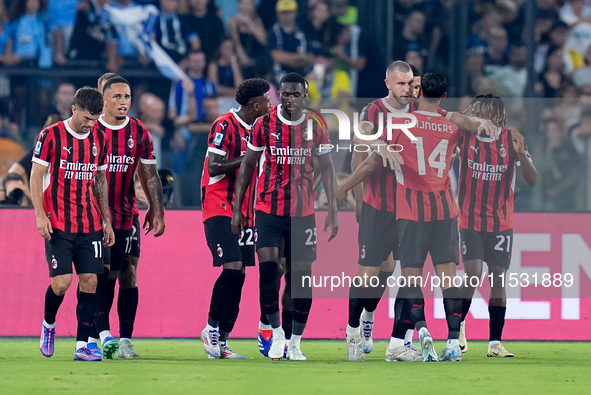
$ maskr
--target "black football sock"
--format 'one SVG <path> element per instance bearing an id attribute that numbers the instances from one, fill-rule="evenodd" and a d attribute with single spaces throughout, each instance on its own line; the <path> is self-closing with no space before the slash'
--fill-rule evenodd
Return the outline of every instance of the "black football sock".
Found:
<path id="1" fill-rule="evenodd" d="M 270 324 L 273 328 L 277 328 L 281 326 L 281 323 L 279 311 L 279 292 L 277 288 L 277 263 L 273 261 L 267 261 L 259 263 L 259 285 L 260 295 L 264 311 Z"/>
<path id="2" fill-rule="evenodd" d="M 259 298 L 260 316 L 260 322 L 264 325 L 270 325 L 263 307 L 262 300 L 259 292 Z"/>
<path id="3" fill-rule="evenodd" d="M 50 285 L 46 291 L 45 299 L 44 312 L 44 319 L 46 323 L 51 325 L 55 323 L 56 317 L 57 312 L 60 306 L 64 299 L 64 295 L 57 296 Z"/>
<path id="4" fill-rule="evenodd" d="M 76 340 L 79 341 L 87 342 L 88 338 L 91 333 L 93 320 L 95 316 L 97 300 L 96 293 L 87 293 L 80 291 L 80 298 L 77 305 L 78 324 L 77 331 Z"/>
<path id="5" fill-rule="evenodd" d="M 120 337 L 123 338 L 131 339 L 132 337 L 137 310 L 139 299 L 138 287 L 125 289 L 119 288 L 118 301 L 117 305 L 120 327 Z"/>
<path id="6" fill-rule="evenodd" d="M 472 298 L 465 298 L 463 299 L 462 300 L 462 319 L 461 317 L 462 323 L 466 318 L 466 317 L 469 312 L 471 306 L 472 300 Z"/>
<path id="7" fill-rule="evenodd" d="M 293 328 L 294 312 L 293 310 L 289 310 L 283 309 L 281 313 L 282 323 L 282 327 L 284 331 L 286 339 L 290 339 L 292 334 Z"/>
<path id="8" fill-rule="evenodd" d="M 378 275 L 379 283 L 377 287 L 371 287 L 369 292 L 370 298 L 365 301 L 364 306 L 365 310 L 369 312 L 374 312 L 376 309 L 384 293 L 387 288 L 387 281 L 392 273 L 390 272 L 380 271 Z"/>
<path id="9" fill-rule="evenodd" d="M 453 287 L 443 290 L 443 302 L 446 315 L 446 319 L 448 327 L 448 339 L 458 339 L 462 317 L 462 311 L 463 301 L 461 298 L 460 289 L 456 287 Z"/>
<path id="10" fill-rule="evenodd" d="M 237 272 L 234 270 L 223 269 L 215 283 L 213 288 L 208 317 L 208 324 L 213 327 L 219 327 L 219 322 L 223 317 L 225 311 L 228 306 L 228 302 L 232 291 L 232 272 Z"/>
<path id="11" fill-rule="evenodd" d="M 412 320 L 408 311 L 405 307 L 404 300 L 400 296 L 400 292 L 399 290 L 394 306 L 394 312 L 395 316 L 392 334 L 392 337 L 400 339 L 404 339 L 408 329 L 413 329 L 413 324 Z"/>
<path id="12" fill-rule="evenodd" d="M 300 297 L 294 298 L 293 303 L 294 307 L 293 320 L 293 326 L 292 331 L 293 335 L 300 336 L 302 335 L 306 326 L 308 319 L 312 303 L 312 289 L 310 284 L 306 286 L 302 286 Z M 300 271 L 292 271 L 292 279 L 295 284 L 301 285 L 303 284 L 302 279 L 306 277 L 311 278 L 311 269 Z"/>
<path id="13" fill-rule="evenodd" d="M 96 296 L 97 300 L 96 305 L 96 312 L 94 320 L 94 324 L 98 333 L 99 333 L 105 330 L 110 330 L 109 316 L 114 297 L 114 292 L 116 279 L 109 279 L 110 270 L 105 267 L 103 273 L 97 275 L 97 281 Z"/>
<path id="14" fill-rule="evenodd" d="M 96 327 L 94 324 L 94 320 L 93 318 L 92 326 L 89 337 L 95 339 L 99 339 L 98 330 L 97 332 Z M 77 304 L 80 300 L 80 291 L 81 293 L 79 286 L 77 288 Z M 79 319 L 78 314 L 78 309 L 76 309 L 76 312 L 77 320 Z"/>
<path id="15" fill-rule="evenodd" d="M 401 287 L 399 291 L 399 296 L 404 300 L 404 304 L 409 313 L 415 327 L 418 330 L 424 327 L 426 327 L 426 323 L 424 311 L 424 304 L 425 304 L 422 291 L 420 287 L 416 285 L 410 285 L 406 287 Z"/>
<path id="16" fill-rule="evenodd" d="M 366 300 L 363 296 L 366 296 L 366 288 L 358 286 L 357 287 L 353 282 L 350 287 L 349 294 L 348 323 L 350 327 L 355 328 L 359 327 L 360 323 L 360 319 Z"/>
<path id="17" fill-rule="evenodd" d="M 240 310 L 240 303 L 245 276 L 246 275 L 239 270 L 228 270 L 232 272 L 230 276 L 231 287 L 229 291 L 229 298 L 227 302 L 227 307 L 224 312 L 219 324 L 220 332 L 220 339 L 224 341 L 227 340 L 227 335 L 232 332 L 234 326 Z M 224 333 L 225 339 L 221 337 Z"/>
<path id="18" fill-rule="evenodd" d="M 498 306 L 488 306 L 490 320 L 489 325 L 489 341 L 501 341 L 502 334 L 505 322 L 506 307 Z"/>

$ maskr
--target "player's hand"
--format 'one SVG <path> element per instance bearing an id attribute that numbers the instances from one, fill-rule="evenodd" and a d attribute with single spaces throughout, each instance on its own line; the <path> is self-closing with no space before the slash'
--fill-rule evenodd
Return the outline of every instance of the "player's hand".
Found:
<path id="1" fill-rule="evenodd" d="M 383 167 L 389 167 L 393 170 L 400 170 L 402 165 L 405 163 L 401 155 L 397 152 L 390 152 L 385 145 L 383 150 L 380 149 L 378 153 L 382 156 L 383 162 Z"/>
<path id="2" fill-rule="evenodd" d="M 51 238 L 51 233 L 53 233 L 53 231 L 49 218 L 45 215 L 41 215 L 43 216 L 37 216 L 36 223 L 38 233 L 45 239 L 48 240 L 52 239 Z"/>
<path id="3" fill-rule="evenodd" d="M 146 213 L 146 216 L 142 227 L 145 231 L 146 236 L 150 231 L 154 230 L 154 236 L 157 237 L 161 236 L 164 232 L 165 228 L 164 218 L 162 213 L 155 213 L 151 206 Z"/>
<path id="4" fill-rule="evenodd" d="M 339 202 L 345 199 L 347 194 L 347 192 L 343 186 L 342 186 L 338 188 L 337 189 L 334 195 L 336 200 Z"/>
<path id="5" fill-rule="evenodd" d="M 510 129 L 512 137 L 513 145 L 515 152 L 519 155 L 521 155 L 525 154 L 524 145 L 524 139 L 522 135 L 517 131 L 512 129 Z"/>
<path id="6" fill-rule="evenodd" d="M 104 247 L 109 247 L 113 245 L 114 245 L 115 241 L 114 231 L 113 231 L 111 223 L 103 223 L 103 232 L 104 234 L 102 242 Z"/>
<path id="7" fill-rule="evenodd" d="M 477 118 L 476 120 L 481 123 L 479 125 L 477 134 L 481 136 L 486 136 L 491 138 L 495 140 L 498 140 L 499 136 L 499 132 L 497 126 L 493 124 L 490 120 L 486 120 Z"/>
<path id="8" fill-rule="evenodd" d="M 337 213 L 336 211 L 332 212 L 330 210 L 325 220 L 323 233 L 326 234 L 328 227 L 332 228 L 331 229 L 331 234 L 328 240 L 329 243 L 336 235 L 337 235 L 339 227 L 337 219 Z"/>
<path id="9" fill-rule="evenodd" d="M 244 217 L 243 213 L 240 211 L 238 212 L 234 212 L 233 215 L 231 222 L 231 229 L 233 234 L 240 235 L 241 233 L 244 229 Z"/>

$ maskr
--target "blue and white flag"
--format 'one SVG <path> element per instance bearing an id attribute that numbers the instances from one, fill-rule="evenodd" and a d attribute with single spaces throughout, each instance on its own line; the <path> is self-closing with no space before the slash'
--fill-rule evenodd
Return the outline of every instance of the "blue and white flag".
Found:
<path id="1" fill-rule="evenodd" d="M 125 9 L 119 9 L 107 4 L 104 8 L 102 15 L 104 22 L 110 22 L 114 24 L 118 30 L 119 34 L 126 34 L 130 41 L 135 45 L 139 52 L 148 57 L 154 62 L 161 74 L 172 80 L 181 80 L 188 77 L 160 46 L 154 39 L 155 26 L 158 16 L 158 9 L 153 5 L 129 7 Z"/>

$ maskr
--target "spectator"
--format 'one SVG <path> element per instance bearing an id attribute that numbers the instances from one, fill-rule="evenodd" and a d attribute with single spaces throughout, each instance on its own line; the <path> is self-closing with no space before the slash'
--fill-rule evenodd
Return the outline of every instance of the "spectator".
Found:
<path id="1" fill-rule="evenodd" d="M 30 191 L 25 182 L 22 176 L 16 173 L 7 173 L 2 179 L 1 189 L 4 195 L 4 199 L 0 201 L 0 205 L 27 207 L 32 207 L 32 203 Z"/>
<path id="2" fill-rule="evenodd" d="M 180 63 L 186 56 L 189 50 L 199 50 L 201 46 L 200 38 L 196 32 L 190 32 L 187 25 L 182 23 L 178 13 L 179 0 L 160 0 L 161 9 L 158 18 L 155 29 L 156 41 L 163 49 L 176 63 Z"/>
<path id="3" fill-rule="evenodd" d="M 555 98 L 558 90 L 565 84 L 570 82 L 568 78 L 564 75 L 564 70 L 563 49 L 559 47 L 553 46 L 548 49 L 548 51 L 545 68 L 540 75 L 536 84 L 536 91 L 541 97 L 550 98 Z"/>
<path id="4" fill-rule="evenodd" d="M 558 15 L 554 10 L 548 9 L 550 10 L 539 9 L 537 15 L 536 24 L 534 29 L 535 37 L 535 42 L 542 42 L 545 35 L 548 34 L 554 24 L 559 20 Z"/>
<path id="5" fill-rule="evenodd" d="M 18 58 L 14 55 L 13 50 L 13 43 L 12 38 L 10 32 L 10 25 L 8 22 L 8 14 L 6 9 L 4 5 L 4 1 L 0 0 L 0 64 L 7 65 L 12 65 L 18 63 Z"/>
<path id="6" fill-rule="evenodd" d="M 330 0 L 331 12 L 332 17 L 336 19 L 337 22 L 343 25 L 350 26 L 357 25 L 358 21 L 358 11 L 357 7 L 352 6 L 348 4 L 350 2 L 347 0 Z"/>
<path id="7" fill-rule="evenodd" d="M 268 34 L 269 42 L 269 47 L 274 64 L 273 75 L 276 83 L 287 73 L 294 72 L 304 76 L 310 71 L 315 60 L 307 45 L 307 41 L 305 35 L 295 23 L 296 19 L 298 6 L 296 0 L 279 0 L 276 5 L 276 9 L 278 21 L 273 26 Z"/>
<path id="8" fill-rule="evenodd" d="M 70 43 L 68 53 L 69 60 L 99 61 L 103 61 L 106 56 L 105 51 L 106 43 L 112 41 L 116 33 L 113 26 L 109 24 L 103 24 L 100 16 L 102 8 L 109 0 L 98 0 L 94 1 L 88 0 L 81 0 L 78 4 L 73 33 Z"/>
<path id="9" fill-rule="evenodd" d="M 426 18 L 424 13 L 418 10 L 416 10 L 411 12 L 406 20 L 400 37 L 395 41 L 394 54 L 395 59 L 404 59 L 406 53 L 410 50 L 418 51 L 423 56 L 427 56 L 429 46 L 425 32 L 425 24 Z"/>
<path id="10" fill-rule="evenodd" d="M 467 94 L 473 97 L 482 92 L 491 92 L 491 81 L 485 76 L 484 69 L 484 56 L 478 48 L 474 50 L 469 50 L 467 56 L 465 68 L 466 74 L 468 78 L 468 90 Z"/>
<path id="11" fill-rule="evenodd" d="M 306 37 L 309 49 L 316 57 L 323 57 L 328 59 L 331 57 L 330 48 L 335 40 L 336 37 L 331 37 L 334 29 L 331 29 L 336 22 L 330 19 L 330 15 L 328 5 L 323 1 L 318 1 L 310 11 L 310 19 L 302 23 L 301 27 Z"/>
<path id="12" fill-rule="evenodd" d="M 210 7 L 210 0 L 190 0 L 190 4 L 191 14 L 186 17 L 184 23 L 187 23 L 190 30 L 198 35 L 201 41 L 201 49 L 205 54 L 207 59 L 212 59 L 217 49 L 225 37 L 224 27 L 222 21 Z"/>
<path id="13" fill-rule="evenodd" d="M 238 85 L 242 83 L 243 77 L 236 54 L 234 50 L 232 41 L 228 39 L 222 42 L 219 47 L 213 60 L 209 63 L 207 76 L 215 84 L 217 92 L 219 96 L 234 98 Z"/>
<path id="14" fill-rule="evenodd" d="M 109 42 L 106 46 L 108 61 L 106 65 L 107 70 L 111 72 L 117 73 L 121 67 L 126 67 L 130 68 L 139 66 L 139 64 L 146 66 L 151 62 L 149 58 L 139 53 L 135 45 L 130 38 L 133 33 L 129 30 L 133 27 L 122 23 L 114 23 L 117 34 L 116 40 Z M 141 6 L 132 0 L 116 0 L 109 5 L 118 10 L 131 10 L 136 7 L 140 13 Z"/>
<path id="15" fill-rule="evenodd" d="M 254 76 L 254 71 L 257 63 L 269 62 L 267 50 L 266 52 L 267 38 L 267 34 L 262 21 L 258 14 L 253 0 L 238 0 L 238 13 L 228 21 L 228 30 L 238 57 L 245 78 L 250 78 Z"/>
<path id="16" fill-rule="evenodd" d="M 492 27 L 487 33 L 485 38 L 488 44 L 488 50 L 485 56 L 485 65 L 500 66 L 505 66 L 508 62 L 508 38 L 506 30 L 501 27 Z"/>
<path id="17" fill-rule="evenodd" d="M 513 46 L 510 52 L 508 66 L 486 66 L 485 69 L 491 81 L 496 87 L 501 97 L 512 98 L 520 98 L 524 96 L 525 89 L 527 81 L 527 71 L 525 67 L 527 59 L 527 47 L 523 46 Z"/>
<path id="18" fill-rule="evenodd" d="M 72 113 L 71 107 L 74 101 L 74 97 L 76 89 L 71 83 L 61 83 L 57 88 L 54 96 L 55 106 L 51 111 L 50 115 L 45 119 L 44 127 L 46 127 L 57 122 L 65 120 L 71 117 Z"/>
<path id="19" fill-rule="evenodd" d="M 181 175 L 188 159 L 190 145 L 196 143 L 205 144 L 200 137 L 194 135 L 203 132 L 195 122 L 205 121 L 205 114 L 203 100 L 207 97 L 213 97 L 217 95 L 215 85 L 205 77 L 206 60 L 205 55 L 202 51 L 191 51 L 187 57 L 188 75 L 191 80 L 180 81 L 173 85 L 173 89 L 170 96 L 169 105 L 169 118 L 174 121 L 176 131 L 173 144 L 173 173 Z"/>
<path id="20" fill-rule="evenodd" d="M 558 21 L 553 25 L 546 38 L 545 36 L 542 42 L 538 47 L 534 56 L 534 69 L 538 74 L 544 69 L 548 48 L 552 46 L 564 47 L 568 39 L 570 28 L 563 22 Z M 565 55 L 565 62 L 568 62 L 568 52 Z"/>
<path id="21" fill-rule="evenodd" d="M 335 98 L 351 97 L 355 92 L 353 87 L 355 84 L 355 80 L 357 72 L 363 70 L 367 64 L 367 59 L 365 55 L 365 48 L 360 47 L 357 43 L 352 42 L 353 31 L 359 27 L 345 26 L 338 24 L 336 27 L 336 42 L 331 51 L 334 57 L 334 77 L 330 97 Z"/>
<path id="22" fill-rule="evenodd" d="M 582 66 L 584 62 L 582 59 L 587 50 L 591 45 L 591 22 L 585 21 L 579 23 L 570 29 L 569 36 L 564 47 L 568 50 L 568 54 L 573 58 L 572 64 L 568 63 L 566 65 L 570 70 Z"/>
<path id="23" fill-rule="evenodd" d="M 558 211 L 575 210 L 580 207 L 579 198 L 583 193 L 580 189 L 582 172 L 582 161 L 580 156 L 573 146 L 571 141 L 559 122 L 555 119 L 546 120 L 546 142 L 544 160 L 542 163 L 542 175 L 544 188 L 545 206 L 546 210 L 554 210 Z"/>
<path id="24" fill-rule="evenodd" d="M 437 0 L 433 5 L 425 10 L 429 12 L 427 18 L 427 24 L 432 27 L 430 37 L 429 55 L 427 59 L 427 69 L 431 70 L 433 69 L 440 70 L 444 75 L 450 63 L 449 56 L 450 48 L 455 27 L 453 19 L 454 8 L 454 0 Z"/>
<path id="25" fill-rule="evenodd" d="M 73 32 L 77 7 L 79 0 L 48 0 L 48 12 L 50 24 L 49 28 L 53 44 L 54 63 L 62 66 L 67 63 L 66 54 L 67 54 Z"/>
<path id="26" fill-rule="evenodd" d="M 159 168 L 166 167 L 165 163 L 168 158 L 169 144 L 174 132 L 174 126 L 170 120 L 166 119 L 166 107 L 164 101 L 153 93 L 147 92 L 140 96 L 139 107 L 139 118 L 147 129 L 149 130 L 152 136 L 155 154 Z"/>
<path id="27" fill-rule="evenodd" d="M 9 13 L 11 17 L 11 24 L 10 29 L 12 33 L 13 52 L 16 56 L 14 63 L 29 67 L 48 66 L 51 64 L 51 50 L 47 43 L 48 22 L 46 12 L 46 3 L 42 0 L 15 0 L 11 5 L 9 9 Z"/>
<path id="28" fill-rule="evenodd" d="M 559 15 L 561 20 L 565 23 L 569 25 L 573 26 L 582 21 L 591 19 L 591 5 L 585 4 L 585 0 L 567 0 L 565 4 L 561 7 Z"/>
<path id="29" fill-rule="evenodd" d="M 418 69 L 419 75 L 422 75 L 424 72 L 424 61 L 419 51 L 415 50 L 410 50 L 405 54 L 404 61 L 407 63 L 414 66 Z"/>

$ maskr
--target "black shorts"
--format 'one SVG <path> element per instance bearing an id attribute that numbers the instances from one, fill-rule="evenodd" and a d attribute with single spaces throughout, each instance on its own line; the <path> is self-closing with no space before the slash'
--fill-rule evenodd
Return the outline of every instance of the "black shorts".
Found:
<path id="1" fill-rule="evenodd" d="M 142 231 L 139 220 L 139 214 L 135 214 L 133 217 L 132 230 L 132 241 L 130 255 L 131 256 L 138 258 L 140 257 L 141 235 L 141 231 Z"/>
<path id="2" fill-rule="evenodd" d="M 45 241 L 45 247 L 46 259 L 48 264 L 50 277 L 54 277 L 60 275 L 73 274 L 72 262 L 74 266 L 77 274 L 99 273 L 103 273 L 103 259 L 104 249 L 102 244 L 103 234 L 102 230 L 92 233 L 81 234 L 67 233 L 60 230 L 54 229 L 50 240 Z"/>
<path id="3" fill-rule="evenodd" d="M 246 228 L 240 236 L 232 233 L 231 226 L 231 218 L 226 216 L 215 216 L 206 220 L 204 224 L 204 229 L 207 243 L 213 258 L 213 266 L 218 267 L 230 262 L 242 262 L 243 267 L 248 266 L 255 266 L 255 232 L 253 228 Z"/>
<path id="4" fill-rule="evenodd" d="M 451 262 L 459 264 L 459 237 L 458 233 L 457 216 L 456 218 L 444 220 L 427 222 L 418 222 L 402 219 L 398 220 L 399 244 L 399 252 L 401 267 L 423 268 L 428 253 L 430 253 L 432 261 L 434 265 Z"/>
<path id="5" fill-rule="evenodd" d="M 396 214 L 390 212 L 378 210 L 364 202 L 362 206 L 359 228 L 358 240 L 359 246 L 359 265 L 369 267 L 379 267 L 388 257 L 393 252 L 394 259 L 398 259 L 398 233 L 396 221 Z"/>
<path id="6" fill-rule="evenodd" d="M 115 239 L 115 243 L 110 247 L 105 247 L 104 262 L 105 265 L 110 265 L 110 271 L 118 271 L 125 272 L 129 265 L 129 256 L 132 246 L 133 229 L 126 230 L 114 229 Z"/>
<path id="7" fill-rule="evenodd" d="M 485 261 L 488 265 L 493 264 L 508 269 L 510 265 L 512 247 L 513 243 L 513 229 L 506 230 L 501 232 L 483 232 L 464 229 L 460 229 L 462 261 L 479 259 Z"/>
<path id="8" fill-rule="evenodd" d="M 256 248 L 274 247 L 281 248 L 284 243 L 284 256 L 296 261 L 307 262 L 312 262 L 316 260 L 317 232 L 315 218 L 314 214 L 304 217 L 298 217 L 278 216 L 265 213 L 261 211 L 256 211 L 255 223 L 257 233 Z"/>

